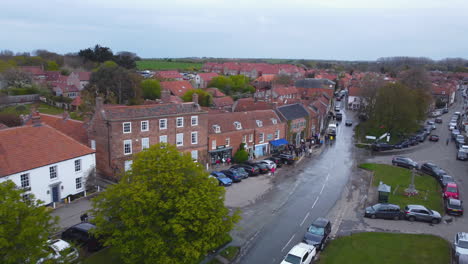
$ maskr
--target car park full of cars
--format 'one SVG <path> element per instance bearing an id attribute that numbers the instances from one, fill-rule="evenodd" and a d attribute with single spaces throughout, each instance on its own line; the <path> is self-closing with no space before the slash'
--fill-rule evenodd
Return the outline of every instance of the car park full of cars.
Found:
<path id="1" fill-rule="evenodd" d="M 212 171 L 210 175 L 214 177 L 218 180 L 219 184 L 219 185 L 226 186 L 231 186 L 232 184 L 232 180 L 226 176 L 226 175 L 221 172 L 216 171 Z"/>
<path id="2" fill-rule="evenodd" d="M 309 227 L 308 227 L 303 239 L 303 242 L 307 244 L 312 245 L 319 250 L 323 250 L 325 246 L 325 244 L 331 231 L 331 223 L 328 219 L 320 217 L 316 219 L 315 219 Z"/>
<path id="3" fill-rule="evenodd" d="M 410 221 L 421 221 L 430 222 L 434 224 L 436 224 L 440 223 L 441 219 L 441 215 L 437 212 L 429 209 L 421 205 L 408 205 L 405 207 L 404 214 L 405 218 L 409 220 Z"/>
<path id="4" fill-rule="evenodd" d="M 242 180 L 242 175 L 235 170 L 222 170 L 224 171 L 220 171 L 224 174 L 234 182 L 241 182 Z"/>
<path id="5" fill-rule="evenodd" d="M 463 207 L 463 203 L 462 201 L 457 199 L 450 198 L 445 200 L 445 205 L 446 213 L 450 215 L 460 216 L 463 215 L 464 210 Z"/>
<path id="6" fill-rule="evenodd" d="M 399 206 L 398 205 L 390 204 L 384 204 L 380 203 L 366 208 L 365 211 L 365 217 L 368 217 L 373 219 L 377 218 L 386 219 L 391 219 L 398 220 L 402 217 L 402 213 Z"/>
<path id="7" fill-rule="evenodd" d="M 316 255 L 316 250 L 314 246 L 303 243 L 299 243 L 292 248 L 285 257 L 281 263 L 282 264 L 310 264 L 315 257 Z"/>
<path id="8" fill-rule="evenodd" d="M 253 166 L 245 164 L 237 164 L 232 166 L 231 165 L 231 169 L 236 169 L 240 167 L 244 168 L 244 169 L 249 175 L 250 176 L 255 176 L 259 174 L 259 168 L 257 166 Z"/>

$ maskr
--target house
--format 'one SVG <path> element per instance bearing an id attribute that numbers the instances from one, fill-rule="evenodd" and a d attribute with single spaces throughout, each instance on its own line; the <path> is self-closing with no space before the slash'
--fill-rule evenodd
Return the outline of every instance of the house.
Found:
<path id="1" fill-rule="evenodd" d="M 305 141 L 305 139 L 311 137 L 310 125 L 310 116 L 308 111 L 302 104 L 296 103 L 298 104 L 293 104 L 276 107 L 276 111 L 283 122 L 287 122 L 288 124 L 286 135 L 286 140 L 292 144 L 298 145 Z"/>
<path id="2" fill-rule="evenodd" d="M 89 82 L 90 81 L 91 73 L 92 72 L 72 72 L 69 76 L 68 75 L 67 82 L 69 85 L 73 85 L 78 88 L 79 91 L 83 90 Z"/>
<path id="3" fill-rule="evenodd" d="M 303 99 L 309 100 L 315 98 L 313 97 L 319 96 L 323 93 L 325 93 L 331 98 L 333 97 L 335 88 L 335 83 L 327 79 L 304 78 L 306 79 L 297 80 L 294 85 L 298 91 L 299 95 Z"/>
<path id="4" fill-rule="evenodd" d="M 76 96 L 78 97 L 75 97 L 71 103 L 71 107 L 72 109 L 70 110 L 74 111 L 78 110 L 78 108 L 82 103 L 81 97 L 80 96 Z"/>
<path id="5" fill-rule="evenodd" d="M 162 81 L 167 80 L 183 81 L 183 76 L 177 71 L 159 71 L 153 76 L 157 79 Z"/>
<path id="6" fill-rule="evenodd" d="M 208 72 L 210 73 L 198 73 L 195 77 L 195 84 L 196 88 L 207 88 L 207 87 L 209 83 L 212 79 L 213 78 L 218 76 L 218 74 L 213 72 Z"/>
<path id="7" fill-rule="evenodd" d="M 57 130 L 45 124 L 40 124 L 40 117 L 34 116 L 34 124 L 0 130 L 0 182 L 11 180 L 19 187 L 26 191 L 25 196 L 32 194 L 38 199 L 44 201 L 45 204 L 50 204 L 54 202 L 59 202 L 69 196 L 84 192 L 86 189 L 86 179 L 88 175 L 95 167 L 95 151 Z"/>
<path id="8" fill-rule="evenodd" d="M 105 105 L 102 98 L 97 98 L 95 112 L 89 124 L 88 133 L 92 145 L 96 147 L 97 165 L 98 172 L 107 178 L 118 179 L 121 173 L 131 168 L 133 155 L 154 144 L 161 143 L 174 144 L 180 152 L 190 153 L 194 161 L 205 163 L 207 148 L 207 123 L 206 112 L 202 110 L 198 104 L 198 95 L 194 93 L 193 102 L 181 103 L 169 103 L 170 96 L 166 89 L 162 94 L 163 103 L 157 104 L 128 106 L 120 105 Z"/>
<path id="9" fill-rule="evenodd" d="M 208 88 L 204 90 L 211 94 L 214 98 L 223 97 L 227 96 L 221 91 L 217 88 Z"/>
<path id="10" fill-rule="evenodd" d="M 436 83 L 432 83 L 432 94 L 436 102 L 436 104 L 439 100 L 439 104 L 443 103 L 447 105 L 451 105 L 455 102 L 456 88 L 457 84 L 452 82 L 444 81 L 442 82 Z"/>
<path id="11" fill-rule="evenodd" d="M 355 110 L 359 110 L 362 106 L 363 102 L 362 91 L 361 93 L 361 88 L 357 86 L 352 86 L 348 88 L 348 100 L 347 105 L 348 103 L 348 109 Z"/>
<path id="12" fill-rule="evenodd" d="M 212 113 L 208 114 L 208 155 L 210 164 L 215 164 L 217 160 L 231 158 L 243 143 L 251 158 L 255 157 L 258 158 L 269 154 L 272 150 L 271 142 L 285 137 L 286 125 L 282 123 L 276 112 L 272 110 L 257 110 L 257 111 L 226 113 Z"/>
<path id="13" fill-rule="evenodd" d="M 41 82 L 45 81 L 47 76 L 46 73 L 41 66 L 23 66 L 19 67 L 19 69 L 24 72 L 26 72 L 32 75 L 33 79 L 33 81 L 40 82 Z"/>
<path id="14" fill-rule="evenodd" d="M 93 148 L 88 139 L 87 130 L 87 124 L 82 121 L 70 119 L 69 113 L 65 111 L 61 116 L 40 113 L 34 114 L 40 117 L 41 123 L 45 124 L 51 127 L 72 138 L 82 144 Z M 33 120 L 31 118 L 25 125 L 33 125 Z"/>
<path id="15" fill-rule="evenodd" d="M 241 112 L 257 110 L 265 110 L 274 109 L 276 104 L 263 101 L 259 101 L 253 98 L 249 97 L 250 98 L 242 98 L 235 101 L 232 110 L 234 112 Z"/>
<path id="16" fill-rule="evenodd" d="M 213 101 L 212 103 L 214 107 L 218 109 L 222 109 L 230 111 L 232 110 L 232 107 L 234 103 L 234 100 L 229 96 L 226 96 L 222 97 L 215 97 L 212 99 Z"/>
<path id="17" fill-rule="evenodd" d="M 160 83 L 162 88 L 170 91 L 171 94 L 176 96 L 181 97 L 188 91 L 194 88 L 192 86 L 189 81 L 164 81 Z"/>

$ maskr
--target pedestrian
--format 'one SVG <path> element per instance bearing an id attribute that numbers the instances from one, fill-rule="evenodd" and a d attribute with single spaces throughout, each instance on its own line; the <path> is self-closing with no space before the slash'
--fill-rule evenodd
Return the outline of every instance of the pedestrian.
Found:
<path id="1" fill-rule="evenodd" d="M 309 158 L 312 157 L 312 150 L 310 147 L 308 151 L 309 157 Z"/>
<path id="2" fill-rule="evenodd" d="M 82 222 L 87 222 L 88 220 L 88 216 L 86 212 L 80 216 L 81 223 Z"/>
<path id="3" fill-rule="evenodd" d="M 217 169 L 218 168 L 220 167 L 220 159 L 217 159 L 216 162 Z"/>
<path id="4" fill-rule="evenodd" d="M 275 173 L 276 168 L 273 166 L 271 169 L 271 174 L 274 175 Z"/>
<path id="5" fill-rule="evenodd" d="M 224 157 L 223 156 L 222 161 L 223 167 L 226 161 Z"/>
<path id="6" fill-rule="evenodd" d="M 231 163 L 231 158 L 229 157 L 228 156 L 227 160 L 226 160 L 228 165 L 232 164 Z"/>
<path id="7" fill-rule="evenodd" d="M 446 145 L 448 145 L 450 140 L 448 139 L 450 138 L 447 138 L 446 143 Z"/>

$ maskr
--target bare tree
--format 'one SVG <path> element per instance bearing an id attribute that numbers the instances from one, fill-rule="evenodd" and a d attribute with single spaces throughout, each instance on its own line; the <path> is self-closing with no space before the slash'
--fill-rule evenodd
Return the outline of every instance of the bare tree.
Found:
<path id="1" fill-rule="evenodd" d="M 363 78 L 360 83 L 361 87 L 361 98 L 362 96 L 361 108 L 359 109 L 360 113 L 368 117 L 375 111 L 377 95 L 380 88 L 384 86 L 385 82 L 382 75 L 374 73 L 367 73 Z"/>

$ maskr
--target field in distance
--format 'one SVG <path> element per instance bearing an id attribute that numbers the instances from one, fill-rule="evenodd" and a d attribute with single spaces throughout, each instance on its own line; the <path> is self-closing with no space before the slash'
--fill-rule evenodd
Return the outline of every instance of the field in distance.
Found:
<path id="1" fill-rule="evenodd" d="M 150 59 L 148 60 L 144 60 L 138 61 L 136 62 L 138 71 L 139 70 L 184 70 L 191 71 L 200 70 L 202 66 L 202 63 L 188 62 L 171 61 L 163 60 Z"/>

